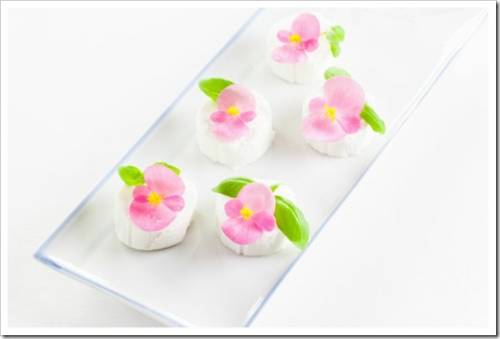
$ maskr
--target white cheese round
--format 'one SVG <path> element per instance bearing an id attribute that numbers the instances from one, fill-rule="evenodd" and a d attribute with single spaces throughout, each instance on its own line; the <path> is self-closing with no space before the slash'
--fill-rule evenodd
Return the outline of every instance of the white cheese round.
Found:
<path id="1" fill-rule="evenodd" d="M 371 141 L 374 133 L 368 125 L 362 120 L 362 128 L 355 133 L 351 134 L 347 134 L 340 140 L 333 142 L 318 141 L 305 138 L 308 144 L 314 149 L 319 152 L 330 156 L 343 158 L 358 155 Z M 303 119 L 310 114 L 309 109 L 309 103 L 312 98 L 323 96 L 322 91 L 318 91 L 318 94 L 308 97 L 304 102 L 302 110 L 302 115 Z"/>
<path id="2" fill-rule="evenodd" d="M 132 194 L 135 187 L 125 186 L 121 189 L 116 198 L 114 212 L 114 225 L 116 235 L 121 242 L 127 246 L 134 249 L 147 251 L 163 249 L 178 244 L 183 240 L 191 221 L 192 216 L 196 206 L 197 194 L 194 184 L 182 177 L 185 187 L 185 191 L 183 195 L 185 206 L 167 227 L 159 231 L 148 232 L 141 229 L 134 224 L 129 215 L 129 207 L 132 201 Z"/>
<path id="3" fill-rule="evenodd" d="M 275 133 L 272 128 L 272 111 L 269 102 L 262 96 L 256 92 L 252 92 L 256 100 L 256 115 L 254 119 L 246 124 L 249 128 L 248 134 L 236 140 L 228 142 L 219 140 L 215 135 L 212 130 L 213 123 L 210 119 L 210 115 L 217 110 L 216 104 L 211 101 L 207 101 L 198 112 L 196 119 L 196 139 L 200 149 L 208 158 L 215 162 L 221 163 L 235 169 L 253 162 L 260 158 L 267 150 L 272 143 Z"/>
<path id="4" fill-rule="evenodd" d="M 234 242 L 226 236 L 222 230 L 222 224 L 228 219 L 224 207 L 226 202 L 232 198 L 215 192 L 215 204 L 217 228 L 218 235 L 222 243 L 228 248 L 240 255 L 247 256 L 263 256 L 275 253 L 290 245 L 291 243 L 279 229 L 277 225 L 273 230 L 269 232 L 264 231 L 259 239 L 253 243 L 246 245 L 241 245 Z M 280 195 L 288 199 L 293 201 L 294 195 L 290 188 L 285 185 L 280 185 L 273 194 Z M 277 182 L 276 181 L 258 181 L 269 186 Z"/>

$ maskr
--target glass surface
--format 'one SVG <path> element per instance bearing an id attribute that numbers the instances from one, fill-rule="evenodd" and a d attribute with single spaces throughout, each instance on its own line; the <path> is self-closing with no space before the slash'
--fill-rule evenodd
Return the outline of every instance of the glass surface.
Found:
<path id="1" fill-rule="evenodd" d="M 269 100 L 273 109 L 273 124 L 277 133 L 273 145 L 260 160 L 237 171 L 213 163 L 201 154 L 195 142 L 194 116 L 206 98 L 197 87 L 197 78 L 193 80 L 137 144 L 116 164 L 131 163 L 142 167 L 161 159 L 179 166 L 196 184 L 199 195 L 197 210 L 184 242 L 170 249 L 152 252 L 138 252 L 125 247 L 115 238 L 112 222 L 113 201 L 122 184 L 114 167 L 35 254 L 37 259 L 59 271 L 115 296 L 167 325 L 190 326 L 248 326 L 267 299 L 301 255 L 293 246 L 277 254 L 265 257 L 244 257 L 236 255 L 221 244 L 215 232 L 214 199 L 211 188 L 224 178 L 237 175 L 250 177 L 275 179 L 289 184 L 298 196 L 298 202 L 309 221 L 313 238 L 350 192 L 399 128 L 415 109 L 482 20 L 484 14 L 478 9 L 364 9 L 312 9 L 323 15 L 333 24 L 340 24 L 347 30 L 341 56 L 324 65 L 346 68 L 365 89 L 372 105 L 384 119 L 388 130 L 386 136 L 376 136 L 365 152 L 356 157 L 340 159 L 323 156 L 311 149 L 301 137 L 299 130 L 303 100 L 321 86 L 322 78 L 309 85 L 294 85 L 283 82 L 272 74 L 266 63 L 266 42 L 269 29 L 280 19 L 299 10 L 271 9 L 257 12 L 200 73 L 199 77 L 224 77 L 255 89 Z"/>

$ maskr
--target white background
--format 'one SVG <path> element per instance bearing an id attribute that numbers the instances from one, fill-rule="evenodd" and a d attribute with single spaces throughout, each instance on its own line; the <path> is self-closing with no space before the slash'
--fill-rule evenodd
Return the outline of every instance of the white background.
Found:
<path id="1" fill-rule="evenodd" d="M 7 163 L 7 210 L 7 223 L 3 225 L 2 237 L 8 236 L 8 327 L 78 327 L 161 326 L 113 298 L 54 272 L 34 260 L 32 254 L 66 215 L 139 137 L 188 82 L 252 13 L 254 9 L 171 9 L 167 11 L 111 9 L 77 9 L 69 10 L 8 8 L 3 5 L 2 12 L 2 110 L 2 136 L 7 138 L 7 158 L 2 151 L 2 161 Z M 423 103 L 382 155 L 278 290 L 254 324 L 261 326 L 329 326 L 337 328 L 442 329 L 494 330 L 494 238 L 494 159 L 493 129 L 496 115 L 489 104 L 495 95 L 488 83 L 494 73 L 492 37 L 485 22 Z"/>

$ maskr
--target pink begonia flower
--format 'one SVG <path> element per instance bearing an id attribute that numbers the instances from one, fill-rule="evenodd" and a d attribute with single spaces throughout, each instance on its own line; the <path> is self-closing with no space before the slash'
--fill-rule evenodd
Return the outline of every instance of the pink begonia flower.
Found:
<path id="1" fill-rule="evenodd" d="M 157 164 L 148 167 L 144 173 L 145 185 L 135 187 L 133 194 L 133 200 L 129 208 L 129 213 L 131 218 L 135 225 L 145 231 L 158 231 L 168 226 L 176 216 L 178 212 L 184 208 L 184 200 L 182 196 L 185 189 L 182 179 L 171 170 L 161 164 Z"/>
<path id="2" fill-rule="evenodd" d="M 324 85 L 324 97 L 319 97 L 312 99 L 309 103 L 309 108 L 310 114 L 306 116 L 302 124 L 302 132 L 306 139 L 327 142 L 332 142 L 340 140 L 347 134 L 356 133 L 362 126 L 360 114 L 364 106 L 365 99 L 363 90 L 360 85 L 349 77 L 341 76 L 337 76 L 326 81 Z"/>
<path id="3" fill-rule="evenodd" d="M 318 41 L 320 34 L 320 24 L 318 19 L 313 14 L 301 14 L 293 21 L 291 30 L 280 30 L 277 34 L 277 38 L 285 44 L 273 50 L 272 57 L 274 61 L 281 63 L 300 63 L 305 61 L 307 57 L 306 52 L 312 52 L 318 48 Z"/>
<path id="4" fill-rule="evenodd" d="M 211 114 L 210 118 L 213 123 L 213 131 L 216 137 L 223 141 L 233 141 L 247 134 L 249 129 L 246 124 L 255 118 L 256 101 L 252 93 L 247 89 L 240 85 L 234 84 L 225 88 L 219 95 L 217 99 L 217 111 Z"/>
<path id="5" fill-rule="evenodd" d="M 252 183 L 243 187 L 236 198 L 229 200 L 225 205 L 225 212 L 229 218 L 222 224 L 222 230 L 227 237 L 237 244 L 244 245 L 252 243 L 259 239 L 264 231 L 271 231 L 276 227 L 276 223 L 274 215 L 275 203 L 274 195 L 268 187 L 262 184 L 256 183 Z"/>

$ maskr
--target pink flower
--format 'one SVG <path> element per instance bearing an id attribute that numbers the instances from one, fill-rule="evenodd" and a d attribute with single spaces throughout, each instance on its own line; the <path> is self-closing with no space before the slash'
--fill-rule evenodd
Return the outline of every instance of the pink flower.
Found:
<path id="1" fill-rule="evenodd" d="M 245 186 L 239 193 L 237 198 L 229 200 L 225 205 L 225 211 L 229 219 L 223 223 L 222 228 L 225 235 L 234 242 L 241 245 L 246 245 L 254 242 L 261 236 L 264 231 L 271 231 L 276 227 L 276 222 L 274 217 L 275 201 L 274 195 L 269 188 L 262 184 L 256 183 L 252 183 Z"/>
<path id="2" fill-rule="evenodd" d="M 299 63 L 304 62 L 307 57 L 306 52 L 312 52 L 318 48 L 318 39 L 320 35 L 320 24 L 316 16 L 309 14 L 301 14 L 293 21 L 291 31 L 287 30 L 280 30 L 277 34 L 277 38 L 285 44 L 273 50 L 272 57 L 274 61 L 281 63 Z"/>
<path id="3" fill-rule="evenodd" d="M 133 194 L 133 200 L 129 208 L 129 213 L 132 220 L 136 226 L 146 231 L 158 231 L 168 226 L 176 216 L 179 211 L 183 209 L 184 205 L 184 201 L 182 195 L 185 189 L 182 179 L 171 170 L 161 164 L 156 164 L 147 168 L 144 173 L 145 185 L 135 187 Z"/>
<path id="4" fill-rule="evenodd" d="M 225 88 L 218 97 L 217 102 L 218 111 L 211 114 L 210 118 L 213 123 L 213 131 L 217 138 L 223 141 L 233 141 L 247 134 L 249 129 L 246 124 L 255 118 L 256 101 L 252 93 L 241 85 L 234 84 Z"/>
<path id="5" fill-rule="evenodd" d="M 356 133 L 362 126 L 360 114 L 364 106 L 364 92 L 360 85 L 349 77 L 338 76 L 326 81 L 324 85 L 324 92 L 325 96 L 312 99 L 309 103 L 309 108 L 310 114 L 306 116 L 302 124 L 302 130 L 303 134 L 307 139 L 326 142 L 333 142 L 341 139 L 347 134 Z"/>

